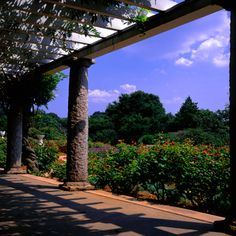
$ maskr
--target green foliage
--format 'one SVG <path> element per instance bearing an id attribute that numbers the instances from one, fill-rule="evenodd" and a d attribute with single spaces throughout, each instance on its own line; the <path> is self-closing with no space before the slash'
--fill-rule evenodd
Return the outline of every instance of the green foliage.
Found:
<path id="1" fill-rule="evenodd" d="M 136 151 L 136 147 L 128 145 L 122 144 L 117 145 L 117 150 L 114 150 L 102 155 L 91 153 L 89 161 L 89 168 L 90 178 L 96 186 L 103 187 L 107 184 L 115 193 L 131 193 L 135 192 L 137 187 L 137 183 L 139 176 L 138 163 L 136 159 L 137 154 Z"/>
<path id="2" fill-rule="evenodd" d="M 117 143 L 121 140 L 127 143 L 136 143 L 153 144 L 156 138 L 160 132 L 165 132 L 163 135 L 171 140 L 183 142 L 187 138 L 191 139 L 196 144 L 211 144 L 216 146 L 220 146 L 229 144 L 229 108 L 227 105 L 224 110 L 218 110 L 216 113 L 209 110 L 198 109 L 197 104 L 193 102 L 191 98 L 188 96 L 175 116 L 170 113 L 165 114 L 165 111 L 157 96 L 139 91 L 136 92 L 131 94 L 124 94 L 119 97 L 119 101 L 109 104 L 105 112 L 95 112 L 90 118 L 89 130 L 90 140 L 95 141 L 100 141 L 112 144 Z"/>
<path id="3" fill-rule="evenodd" d="M 26 77 L 8 76 L 6 75 L 1 78 L 0 83 L 0 102 L 6 110 L 9 109 L 10 105 L 14 102 L 23 106 L 28 106 L 32 107 L 33 105 L 40 106 L 45 105 L 54 98 L 54 91 L 59 81 L 65 77 L 63 73 L 55 73 L 57 74 L 43 75 L 39 74 L 35 74 L 35 76 L 31 77 Z"/>
<path id="4" fill-rule="evenodd" d="M 118 102 L 114 102 L 108 106 L 105 112 L 110 118 L 113 123 L 119 139 L 123 140 L 129 143 L 135 142 L 145 134 L 154 134 L 164 130 L 166 117 L 164 109 L 159 99 L 159 97 L 152 94 L 145 93 L 141 91 L 138 91 L 131 94 L 124 94 L 120 96 Z"/>
<path id="5" fill-rule="evenodd" d="M 41 146 L 39 145 L 35 147 L 35 151 L 37 158 L 37 159 L 39 166 L 39 170 L 42 171 L 48 171 L 50 169 L 50 165 L 56 160 L 57 156 L 57 154 L 58 150 L 54 147 L 46 146 Z"/>
<path id="6" fill-rule="evenodd" d="M 6 131 L 7 129 L 7 116 L 3 109 L 1 107 L 0 110 L 0 131 Z"/>
<path id="7" fill-rule="evenodd" d="M 143 136 L 138 140 L 139 145 L 140 144 L 154 144 L 156 141 L 156 135 L 153 135 L 147 134 Z"/>
<path id="8" fill-rule="evenodd" d="M 229 144 L 229 133 L 225 130 L 217 131 L 219 132 L 206 131 L 200 128 L 197 128 L 193 129 L 186 129 L 181 131 L 168 133 L 164 134 L 163 137 L 167 140 L 182 142 L 183 142 L 187 139 L 191 140 L 193 143 L 197 145 L 204 144 L 212 145 L 216 147 L 227 145 Z"/>
<path id="9" fill-rule="evenodd" d="M 229 105 L 226 105 L 224 110 L 218 110 L 216 113 L 217 115 L 224 127 L 229 127 Z"/>
<path id="10" fill-rule="evenodd" d="M 183 136 L 182 137 L 182 141 L 188 138 L 189 139 L 190 139 L 196 144 L 207 144 L 216 146 L 220 146 L 228 144 L 229 136 L 228 132 L 208 132 L 201 129 L 189 129 L 185 131 Z"/>
<path id="11" fill-rule="evenodd" d="M 93 142 L 97 142 L 97 141 L 101 142 L 114 144 L 115 143 L 117 139 L 117 135 L 115 130 L 114 129 L 114 125 L 111 120 L 105 113 L 101 112 L 96 112 L 91 116 L 89 118 L 89 137 Z"/>
<path id="12" fill-rule="evenodd" d="M 54 89 L 55 91 L 56 87 L 61 80 L 65 78 L 65 76 L 63 73 L 59 72 L 60 73 L 52 74 L 46 74 L 39 78 L 36 77 L 36 84 L 33 85 L 33 87 L 34 95 L 33 93 L 34 99 L 34 104 L 38 106 L 47 105 L 47 103 L 55 98 Z"/>
<path id="13" fill-rule="evenodd" d="M 52 113 L 46 113 L 43 111 L 39 110 L 32 118 L 32 123 L 31 127 L 29 131 L 29 136 L 36 138 L 38 134 L 43 134 L 45 135 L 45 139 L 50 140 L 56 140 L 65 139 L 66 137 L 66 124 L 65 119 L 59 118 L 56 114 Z"/>
<path id="14" fill-rule="evenodd" d="M 197 119 L 198 125 L 197 127 L 202 129 L 206 131 L 212 132 L 216 132 L 221 130 L 222 128 L 223 130 L 223 124 L 219 118 L 217 114 L 209 110 L 203 110 L 203 109 L 198 111 L 198 115 Z"/>
<path id="15" fill-rule="evenodd" d="M 140 8 L 137 15 L 134 19 L 137 24 L 137 25 L 141 32 L 142 31 L 144 32 L 145 30 L 144 23 L 147 22 L 148 18 L 148 13 L 150 13 L 150 10 L 144 9 L 145 8 Z"/>
<path id="16" fill-rule="evenodd" d="M 198 110 L 197 103 L 194 103 L 190 97 L 187 97 L 185 101 L 182 105 L 178 113 L 176 114 L 175 119 L 177 130 L 179 130 L 187 128 L 196 128 L 197 126 L 197 117 L 199 109 Z"/>
<path id="17" fill-rule="evenodd" d="M 6 151 L 7 147 L 7 143 L 5 138 L 0 138 L 0 168 L 5 168 L 6 161 L 7 149 Z"/>
<path id="18" fill-rule="evenodd" d="M 55 161 L 56 162 L 54 162 L 50 165 L 50 169 L 52 169 L 52 171 L 51 176 L 57 178 L 62 181 L 66 178 L 66 162 L 63 162 L 63 163 Z"/>
<path id="19" fill-rule="evenodd" d="M 140 189 L 146 190 L 157 195 L 158 200 L 170 204 L 178 204 L 186 205 L 186 203 L 192 207 L 208 212 L 225 214 L 229 206 L 229 188 L 230 164 L 229 151 L 227 147 L 214 148 L 211 146 L 203 145 L 195 146 L 190 142 L 180 143 L 170 142 L 162 140 L 162 141 L 153 146 L 134 146 L 122 144 L 118 145 L 116 150 L 110 151 L 102 155 L 94 153 L 90 154 L 89 163 L 89 168 L 90 180 L 98 187 L 103 187 L 107 185 L 115 192 L 135 195 L 134 194 Z"/>

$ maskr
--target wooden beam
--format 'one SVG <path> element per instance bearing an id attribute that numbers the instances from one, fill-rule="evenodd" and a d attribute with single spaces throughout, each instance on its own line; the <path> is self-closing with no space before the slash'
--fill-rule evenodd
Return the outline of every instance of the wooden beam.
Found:
<path id="1" fill-rule="evenodd" d="M 80 43 L 76 42 L 67 40 L 68 41 L 64 42 L 61 40 L 55 39 L 53 42 L 50 37 L 33 35 L 25 32 L 18 32 L 10 31 L 7 29 L 3 29 L 2 32 L 6 31 L 9 33 L 7 34 L 1 34 L 0 37 L 2 39 L 12 39 L 13 42 L 14 40 L 22 42 L 27 43 L 27 42 L 49 46 L 71 50 L 78 50 L 88 45 L 89 44 L 78 42 Z"/>
<path id="2" fill-rule="evenodd" d="M 109 8 L 109 9 L 99 5 L 89 4 L 89 1 L 82 1 L 79 3 L 74 2 L 76 1 L 70 0 L 42 0 L 43 2 L 53 4 L 57 6 L 60 6 L 64 8 L 68 8 L 72 9 L 96 14 L 104 16 L 111 17 L 122 20 L 130 21 L 131 22 L 133 21 L 131 17 L 129 15 L 130 13 L 137 14 L 137 11 L 134 9 L 127 9 L 127 7 L 123 6 L 122 6 L 119 8 Z"/>
<path id="3" fill-rule="evenodd" d="M 12 42 L 15 42 L 27 44 L 32 44 L 36 45 L 40 47 L 40 46 L 47 47 L 51 47 L 60 50 L 60 49 L 65 50 L 69 50 L 67 51 L 73 52 L 73 51 L 81 49 L 82 48 L 75 45 L 70 47 L 70 48 L 66 46 L 67 47 L 58 46 L 54 46 L 58 43 L 53 44 L 47 43 L 42 39 L 42 40 L 38 37 L 40 39 L 32 41 L 31 42 L 30 37 L 28 38 L 24 37 L 20 37 L 20 35 L 0 35 L 0 40 L 4 41 L 5 40 Z M 62 45 L 61 43 L 60 45 Z"/>
<path id="4" fill-rule="evenodd" d="M 106 39 L 92 45 L 86 47 L 60 59 L 48 64 L 41 67 L 42 72 L 53 72 L 62 70 L 66 68 L 67 61 L 73 58 L 95 58 L 103 55 L 123 47 L 130 45 L 134 43 L 150 37 L 167 31 L 184 24 L 218 11 L 223 8 L 217 5 L 213 5 L 211 0 L 192 0 L 179 4 L 167 11 L 153 16 L 144 24 L 145 31 L 141 33 L 138 28 L 134 26 Z"/>
<path id="5" fill-rule="evenodd" d="M 32 10 L 28 8 L 23 5 L 17 5 L 17 2 L 13 5 L 8 5 L 6 6 L 4 2 L 0 2 L 0 5 L 3 9 L 4 7 L 9 11 L 13 10 L 17 10 L 23 12 L 28 13 L 28 15 L 35 15 L 43 17 L 49 17 L 52 19 L 56 19 L 61 20 L 65 22 L 71 22 L 81 24 L 90 25 L 96 27 L 118 31 L 124 29 L 129 23 L 129 22 L 125 20 L 121 20 L 114 18 L 109 18 L 109 21 L 104 21 L 101 16 L 98 16 L 96 21 L 92 25 L 91 21 L 91 17 L 89 16 L 84 16 L 81 19 L 72 15 L 70 12 L 59 6 L 55 7 L 54 10 L 46 8 L 46 9 L 42 8 L 38 5 L 38 11 L 35 6 Z"/>
<path id="6" fill-rule="evenodd" d="M 24 28 L 28 28 L 33 31 L 34 28 L 36 32 L 40 29 L 41 33 L 43 31 L 47 36 L 47 31 L 51 31 L 62 32 L 67 33 L 68 29 L 65 28 L 66 22 L 60 21 L 56 21 L 55 18 L 38 17 L 34 15 L 27 16 L 27 15 L 20 16 L 18 10 L 14 12 L 14 10 L 11 11 L 12 18 L 14 18 L 14 25 L 15 23 L 19 24 L 19 27 Z M 82 29 L 83 24 L 78 24 L 73 30 L 72 32 L 76 34 L 83 35 L 84 35 L 84 31 Z M 88 32 L 87 36 L 90 37 L 94 37 L 102 39 L 105 38 L 104 36 L 90 32 Z"/>
<path id="7" fill-rule="evenodd" d="M 0 43 L 0 47 L 2 44 L 4 47 L 9 44 L 10 41 L 11 45 L 13 45 L 14 44 L 16 48 L 20 48 L 30 50 L 39 51 L 43 53 L 47 53 L 56 52 L 57 55 L 63 56 L 68 55 L 69 52 L 64 50 L 57 47 L 45 46 L 45 45 L 28 42 L 20 42 L 16 40 L 1 39 Z M 72 53 L 75 50 L 71 50 Z"/>
<path id="8" fill-rule="evenodd" d="M 2 31 L 6 31 L 14 33 L 17 35 L 18 34 L 25 34 L 27 35 L 40 37 L 47 38 L 51 41 L 52 41 L 52 37 L 49 36 L 45 33 L 39 32 L 32 32 L 22 29 L 16 29 L 18 30 L 3 28 L 0 27 L 1 32 Z M 65 40 L 65 44 L 66 42 L 70 42 L 77 43 L 87 45 L 91 44 L 95 42 L 94 40 L 98 41 L 101 38 L 91 37 L 87 37 L 82 35 L 78 36 L 80 37 L 80 40 L 74 40 L 77 39 L 77 38 L 75 34 L 71 34 L 73 35 L 68 39 Z M 54 37 L 55 40 L 60 40 L 60 42 L 64 43 L 62 38 L 55 36 Z"/>
<path id="9" fill-rule="evenodd" d="M 64 57 L 56 52 L 43 52 L 39 50 L 23 48 L 16 48 L 13 50 L 13 54 L 16 55 L 20 55 L 18 56 L 22 58 L 22 53 L 28 53 L 30 55 L 32 52 L 32 55 L 31 58 L 28 59 L 30 62 L 30 59 L 38 59 L 36 58 L 45 59 L 53 60 Z M 4 56 L 6 52 L 7 54 L 8 52 L 8 50 L 7 50 L 5 45 L 0 45 L 1 52 Z"/>

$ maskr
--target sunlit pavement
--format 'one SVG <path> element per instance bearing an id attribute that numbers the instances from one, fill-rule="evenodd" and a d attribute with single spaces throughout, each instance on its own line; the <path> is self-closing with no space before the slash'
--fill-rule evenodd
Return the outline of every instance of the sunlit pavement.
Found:
<path id="1" fill-rule="evenodd" d="M 20 235 L 69 235 L 125 235 L 129 236 L 138 235 L 187 235 L 192 236 L 203 235 L 222 236 L 227 234 L 215 232 L 213 230 L 212 221 L 221 219 L 219 217 L 167 206 L 154 205 L 144 202 L 140 202 L 128 197 L 122 196 L 117 196 L 101 191 L 67 192 L 58 189 L 56 181 L 34 176 L 24 175 L 2 175 L 0 177 L 0 235 L 6 236 L 11 235 L 17 236 Z"/>

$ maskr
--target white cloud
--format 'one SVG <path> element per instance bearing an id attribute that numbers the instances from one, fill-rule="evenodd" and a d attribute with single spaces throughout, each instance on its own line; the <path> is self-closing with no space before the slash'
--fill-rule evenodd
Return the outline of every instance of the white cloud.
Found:
<path id="1" fill-rule="evenodd" d="M 226 54 L 217 55 L 214 59 L 213 57 L 213 62 L 217 67 L 221 67 L 228 66 L 229 64 L 229 58 L 230 54 L 228 53 Z"/>
<path id="2" fill-rule="evenodd" d="M 220 66 L 220 67 L 228 65 L 228 54 L 226 51 L 226 49 L 229 44 L 229 40 L 225 36 L 217 35 L 214 37 L 212 37 L 202 42 L 201 43 L 197 48 L 192 50 L 191 53 L 191 59 L 195 61 L 209 61 L 215 65 L 216 66 Z"/>
<path id="3" fill-rule="evenodd" d="M 194 37 L 187 38 L 181 47 L 181 49 L 171 54 L 167 55 L 168 56 L 174 58 L 177 65 L 184 65 L 188 66 L 194 63 L 201 62 L 209 62 L 218 67 L 228 66 L 229 55 L 228 51 L 229 45 L 229 33 L 230 21 L 229 17 L 226 12 L 222 12 L 220 16 L 220 22 L 213 27 L 212 27 L 205 32 L 199 32 L 197 36 L 195 33 Z"/>
<path id="4" fill-rule="evenodd" d="M 123 93 L 128 93 L 128 94 L 136 91 L 137 89 L 136 85 L 124 84 L 119 87 L 121 88 Z"/>
<path id="5" fill-rule="evenodd" d="M 183 57 L 181 57 L 175 61 L 176 66 L 177 65 L 190 66 L 193 64 L 193 61 L 190 60 Z"/>
<path id="6" fill-rule="evenodd" d="M 94 90 L 89 90 L 88 93 L 89 99 L 93 102 L 97 103 L 106 102 L 111 102 L 117 99 L 120 94 L 121 93 L 117 90 L 107 90 L 109 91 L 96 89 Z"/>
<path id="7" fill-rule="evenodd" d="M 137 90 L 136 85 L 124 84 L 122 85 L 120 85 L 120 89 L 118 91 L 117 89 L 111 90 L 102 90 L 98 89 L 90 90 L 88 91 L 89 101 L 95 103 L 109 103 L 114 101 L 118 99 L 119 96 L 123 93 L 128 93 L 128 94 L 136 91 Z"/>
<path id="8" fill-rule="evenodd" d="M 94 90 L 89 90 L 89 97 L 97 97 L 104 98 L 113 96 L 113 94 L 117 94 L 118 92 L 118 94 L 120 93 L 116 90 L 107 91 L 103 90 L 96 89 Z"/>

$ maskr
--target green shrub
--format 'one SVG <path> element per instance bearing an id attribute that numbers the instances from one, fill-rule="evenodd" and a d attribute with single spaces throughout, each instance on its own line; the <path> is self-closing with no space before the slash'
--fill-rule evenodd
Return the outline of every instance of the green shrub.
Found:
<path id="1" fill-rule="evenodd" d="M 89 146 L 89 148 L 93 148 L 96 147 L 94 148 L 100 147 L 104 147 L 104 146 L 109 144 L 105 144 L 101 142 L 93 142 L 90 140 L 88 144 Z"/>
<path id="2" fill-rule="evenodd" d="M 177 132 L 168 133 L 163 135 L 163 139 L 168 140 L 175 141 L 184 142 L 185 139 L 191 139 L 195 145 L 199 145 L 204 144 L 213 145 L 217 147 L 218 147 L 230 144 L 229 143 L 229 134 L 228 132 L 223 130 L 220 132 L 205 131 L 205 130 L 198 128 L 194 128 L 196 129 L 191 129 L 181 130 Z"/>
<path id="3" fill-rule="evenodd" d="M 62 181 L 66 179 L 66 162 L 62 163 L 58 162 L 53 162 L 50 166 L 50 167 L 52 170 L 51 176 L 57 178 Z"/>
<path id="4" fill-rule="evenodd" d="M 53 147 L 41 146 L 39 145 L 35 147 L 35 151 L 37 158 L 39 166 L 40 171 L 45 171 L 49 170 L 51 164 L 56 160 L 57 156 L 57 149 Z"/>
<path id="5" fill-rule="evenodd" d="M 134 146 L 123 144 L 118 145 L 116 149 L 102 154 L 98 153 L 90 153 L 89 166 L 90 181 L 98 187 L 103 187 L 107 185 L 115 192 L 129 194 L 134 194 L 140 189 L 147 190 L 152 193 L 156 194 L 158 200 L 170 204 L 182 204 L 186 202 L 190 203 L 192 207 L 209 212 L 224 214 L 227 210 L 229 206 L 229 190 L 230 164 L 229 151 L 228 147 L 221 147 L 217 148 L 209 145 L 202 145 L 196 146 L 189 141 L 184 143 L 168 142 L 162 141 L 153 146 Z"/>
<path id="6" fill-rule="evenodd" d="M 6 161 L 7 149 L 7 143 L 5 138 L 0 138 L 0 168 L 5 168 Z"/>
<path id="7" fill-rule="evenodd" d="M 138 140 L 139 145 L 140 144 L 154 144 L 156 140 L 156 136 L 154 135 L 147 134 L 143 136 Z"/>
<path id="8" fill-rule="evenodd" d="M 40 128 L 40 132 L 45 135 L 45 139 L 50 140 L 56 140 L 65 139 L 65 134 L 64 134 L 56 127 L 45 126 L 45 127 Z"/>
<path id="9" fill-rule="evenodd" d="M 29 137 L 37 139 L 37 135 L 42 135 L 43 133 L 39 130 L 33 127 L 29 128 L 29 135 L 28 133 Z"/>
<path id="10" fill-rule="evenodd" d="M 105 153 L 99 154 L 101 153 L 94 153 L 90 154 L 89 168 L 90 178 L 94 184 L 98 187 L 103 187 L 107 185 L 111 188 L 113 192 L 120 193 L 131 193 L 135 191 L 138 184 L 139 175 L 138 164 L 136 157 L 137 157 L 136 147 L 130 145 L 121 144 L 117 145 L 115 150 L 111 150 Z"/>

